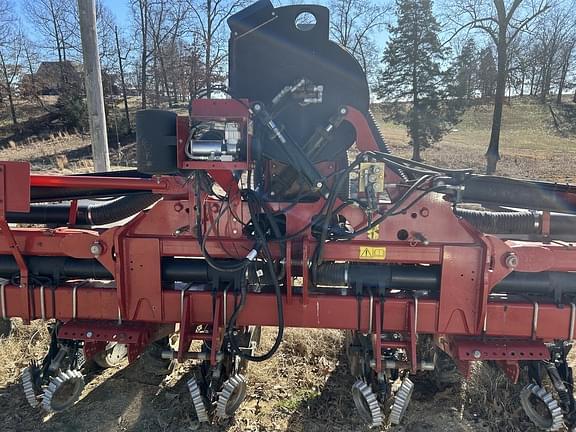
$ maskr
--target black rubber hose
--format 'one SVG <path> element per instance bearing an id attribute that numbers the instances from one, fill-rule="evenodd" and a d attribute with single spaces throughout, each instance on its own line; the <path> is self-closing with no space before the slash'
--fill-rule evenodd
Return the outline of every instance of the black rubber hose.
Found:
<path id="1" fill-rule="evenodd" d="M 149 193 L 141 193 L 119 198 L 112 201 L 100 204 L 81 204 L 78 206 L 76 222 L 77 225 L 105 225 L 117 222 L 134 215 L 150 206 L 159 200 L 161 196 Z M 29 213 L 19 213 L 9 212 L 7 215 L 8 222 L 13 223 L 46 224 L 58 224 L 67 225 L 69 218 L 70 204 L 33 204 Z"/>
<path id="2" fill-rule="evenodd" d="M 88 223 L 92 225 L 104 225 L 116 222 L 132 216 L 149 207 L 161 199 L 161 196 L 153 194 L 142 194 L 140 195 L 128 196 L 120 198 L 109 203 L 95 206 L 89 207 L 88 212 L 89 219 Z"/>
<path id="3" fill-rule="evenodd" d="M 539 215 L 532 212 L 499 212 L 485 211 L 456 208 L 454 212 L 457 216 L 461 217 L 471 224 L 480 231 L 487 234 L 538 234 L 540 230 Z"/>
<path id="4" fill-rule="evenodd" d="M 512 234 L 539 235 L 542 231 L 542 217 L 540 213 L 527 211 L 513 212 L 501 212 L 483 211 L 457 208 L 454 213 L 470 223 L 480 231 L 486 234 Z M 565 239 L 569 241 L 573 240 L 576 236 L 576 215 L 560 213 L 550 213 L 550 230 L 549 234 L 551 238 L 559 240 Z"/>
<path id="5" fill-rule="evenodd" d="M 73 199 L 83 199 L 113 197 L 119 197 L 134 194 L 139 194 L 143 191 L 111 189 L 75 188 L 65 188 L 43 187 L 33 186 L 31 189 L 31 202 L 36 203 L 43 203 L 55 201 L 67 201 Z M 85 173 L 72 175 L 75 177 L 85 177 L 130 178 L 149 178 L 152 176 L 141 173 L 134 169 L 95 173 Z"/>
<path id="6" fill-rule="evenodd" d="M 473 176 L 463 183 L 464 188 L 461 198 L 463 202 L 472 202 L 494 204 L 520 208 L 542 210 L 554 212 L 571 213 L 576 212 L 576 186 L 542 182 L 527 181 L 491 176 Z"/>

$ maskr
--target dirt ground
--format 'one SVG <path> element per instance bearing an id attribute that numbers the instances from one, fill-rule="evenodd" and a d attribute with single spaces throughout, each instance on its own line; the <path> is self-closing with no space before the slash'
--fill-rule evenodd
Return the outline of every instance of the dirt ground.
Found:
<path id="1" fill-rule="evenodd" d="M 272 431 L 308 432 L 321 431 L 366 431 L 356 413 L 350 394 L 353 381 L 342 349 L 343 335 L 339 331 L 288 330 L 280 351 L 271 361 L 251 365 L 247 376 L 249 384 L 248 397 L 234 419 L 215 425 L 198 425 L 186 385 L 186 380 L 195 365 L 191 363 L 180 365 L 169 375 L 159 375 L 156 368 L 145 359 L 115 369 L 90 371 L 87 375 L 87 387 L 81 399 L 71 410 L 55 415 L 46 415 L 29 407 L 24 397 L 19 380 L 20 370 L 33 359 L 40 360 L 47 346 L 47 333 L 42 323 L 35 322 L 28 327 L 16 321 L 12 337 L 0 339 L 0 423 L 2 431 L 72 432 L 143 431 L 231 431 L 267 432 Z M 533 431 L 520 409 L 518 401 L 518 389 L 489 367 L 478 365 L 471 380 L 437 393 L 426 380 L 417 381 L 413 401 L 401 426 L 382 429 L 398 432 L 473 432 L 496 431 L 508 432 Z M 561 137 L 561 144 L 536 146 L 532 140 L 510 146 L 503 145 L 499 173 L 514 177 L 533 178 L 564 182 L 576 182 L 576 139 L 572 138 L 567 144 Z M 36 169 L 65 172 L 89 170 L 92 166 L 86 159 L 88 141 L 85 137 L 69 136 L 22 146 L 16 145 L 0 150 L 0 160 L 31 160 Z M 464 126 L 439 144 L 423 153 L 426 161 L 433 164 L 484 169 L 484 140 L 467 139 L 474 134 Z M 403 131 L 396 126 L 384 125 L 384 131 L 396 153 L 406 156 L 410 154 Z M 274 329 L 264 329 L 264 346 L 274 339 Z M 131 150 L 128 146 L 125 153 L 118 153 L 118 166 L 123 166 Z"/>

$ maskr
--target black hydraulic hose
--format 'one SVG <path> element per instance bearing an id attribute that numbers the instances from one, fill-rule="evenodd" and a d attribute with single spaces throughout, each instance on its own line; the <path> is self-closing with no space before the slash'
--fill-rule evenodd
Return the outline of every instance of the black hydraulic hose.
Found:
<path id="1" fill-rule="evenodd" d="M 150 206 L 159 200 L 161 196 L 150 193 L 140 193 L 121 197 L 110 202 L 95 204 L 79 204 L 77 212 L 76 225 L 105 225 L 117 222 L 134 215 Z M 19 213 L 9 212 L 7 215 L 8 222 L 13 223 L 46 224 L 67 224 L 69 219 L 70 203 L 54 204 L 43 203 L 41 204 L 32 204 L 31 209 L 29 213 Z"/>
<path id="2" fill-rule="evenodd" d="M 464 189 L 461 193 L 461 202 L 473 202 L 500 205 L 504 205 L 510 207 L 541 210 L 556 212 L 571 213 L 576 212 L 576 186 L 543 182 L 528 181 L 492 176 L 479 176 L 475 175 L 463 182 Z"/>
<path id="3" fill-rule="evenodd" d="M 119 197 L 127 195 L 141 193 L 141 191 L 112 189 L 75 188 L 63 188 L 43 187 L 33 186 L 31 189 L 31 203 L 41 203 L 57 201 L 67 201 L 73 199 L 83 199 L 113 197 Z M 128 170 L 115 171 L 96 173 L 86 173 L 73 175 L 73 177 L 101 177 L 116 178 L 120 177 L 125 178 L 149 178 L 152 176 L 141 173 L 134 169 Z"/>
<path id="4" fill-rule="evenodd" d="M 525 211 L 513 212 L 509 211 L 505 212 L 500 212 L 486 211 L 457 208 L 454 211 L 456 215 L 466 220 L 480 231 L 486 234 L 512 234 L 537 235 L 542 233 L 542 216 L 541 212 Z M 571 240 L 576 237 L 576 215 L 559 213 L 550 213 L 550 229 L 549 236 L 554 239 L 560 240 L 564 239 Z"/>
<path id="5" fill-rule="evenodd" d="M 538 214 L 533 212 L 499 212 L 475 210 L 457 208 L 453 211 L 457 216 L 461 217 L 471 224 L 480 231 L 487 234 L 539 234 L 540 219 Z"/>
<path id="6" fill-rule="evenodd" d="M 89 224 L 94 225 L 104 225 L 116 222 L 132 216 L 149 207 L 161 199 L 161 196 L 153 194 L 140 194 L 142 195 L 127 196 L 113 201 L 109 203 L 93 206 L 88 209 Z"/>

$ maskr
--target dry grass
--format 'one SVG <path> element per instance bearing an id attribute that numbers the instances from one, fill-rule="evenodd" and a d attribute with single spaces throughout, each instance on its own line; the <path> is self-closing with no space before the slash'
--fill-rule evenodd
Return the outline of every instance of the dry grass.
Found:
<path id="1" fill-rule="evenodd" d="M 489 363 L 475 362 L 472 367 L 471 378 L 463 384 L 463 396 L 468 416 L 480 419 L 483 425 L 490 431 L 507 432 L 534 432 L 538 431 L 524 414 L 520 404 L 519 395 L 523 385 L 519 384 L 515 385 L 506 377 L 500 369 Z"/>
<path id="2" fill-rule="evenodd" d="M 32 358 L 40 358 L 44 355 L 49 337 L 46 323 L 41 321 L 34 321 L 29 325 L 23 325 L 21 320 L 15 319 L 10 337 L 0 337 L 0 378 L 0 382 L 4 384 L 12 384 L 18 380 L 21 369 L 27 366 Z"/>
<path id="3" fill-rule="evenodd" d="M 505 105 L 500 148 L 502 159 L 498 165 L 498 174 L 507 176 L 547 180 L 561 182 L 576 182 L 576 173 L 572 168 L 576 162 L 576 140 L 573 134 L 566 136 L 553 128 L 552 118 L 548 107 L 526 100 L 514 100 L 512 105 Z M 458 125 L 438 143 L 423 153 L 423 157 L 428 163 L 455 168 L 473 168 L 481 174 L 485 169 L 485 159 L 484 154 L 489 141 L 492 111 L 490 107 L 478 106 L 468 110 Z M 406 130 L 401 126 L 387 122 L 382 122 L 382 130 L 386 139 L 397 154 L 407 157 L 411 157 L 411 148 L 407 144 Z M 571 124 L 576 123 L 576 119 L 565 120 Z"/>

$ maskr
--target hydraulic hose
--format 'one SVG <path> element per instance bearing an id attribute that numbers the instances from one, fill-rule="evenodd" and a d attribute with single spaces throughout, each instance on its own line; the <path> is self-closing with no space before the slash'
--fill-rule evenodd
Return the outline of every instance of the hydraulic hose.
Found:
<path id="1" fill-rule="evenodd" d="M 76 225 L 105 225 L 117 222 L 134 215 L 150 206 L 159 200 L 161 196 L 150 193 L 140 193 L 119 198 L 112 201 L 100 204 L 80 204 L 77 210 Z M 7 214 L 7 219 L 9 223 L 49 224 L 67 224 L 69 219 L 70 207 L 70 203 L 60 204 L 43 204 L 32 204 L 31 208 L 29 213 L 17 213 L 11 212 Z"/>
<path id="2" fill-rule="evenodd" d="M 512 234 L 535 235 L 542 234 L 542 228 L 543 224 L 541 212 L 527 211 L 511 212 L 499 212 L 475 210 L 456 208 L 454 212 L 458 216 L 466 220 L 480 231 L 487 234 Z M 550 229 L 549 236 L 555 239 L 562 240 L 563 238 L 572 239 L 576 236 L 576 215 L 559 213 L 550 213 Z"/>
<path id="3" fill-rule="evenodd" d="M 540 217 L 537 213 L 524 211 L 520 212 L 498 212 L 474 210 L 458 208 L 453 212 L 458 216 L 463 218 L 483 233 L 492 234 L 538 234 L 540 225 Z"/>

